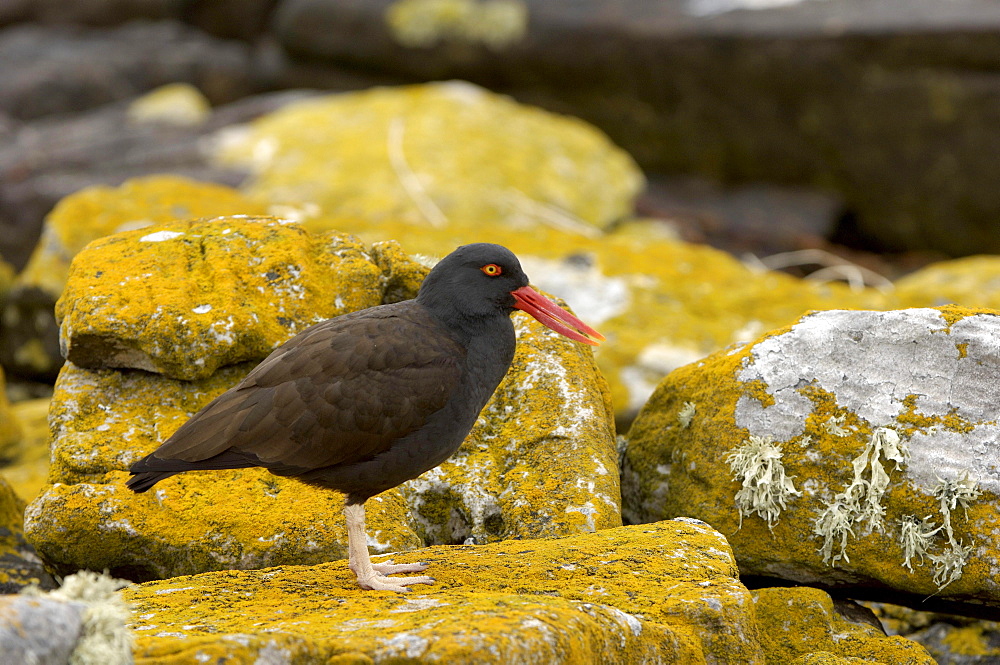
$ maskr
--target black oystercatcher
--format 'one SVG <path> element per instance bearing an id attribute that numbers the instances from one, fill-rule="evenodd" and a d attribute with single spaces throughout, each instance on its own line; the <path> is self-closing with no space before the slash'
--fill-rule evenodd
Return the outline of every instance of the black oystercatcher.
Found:
<path id="1" fill-rule="evenodd" d="M 306 329 L 275 350 L 240 383 L 208 404 L 151 454 L 132 465 L 128 488 L 142 493 L 164 478 L 185 471 L 263 467 L 278 475 L 295 477 L 310 484 L 346 493 L 345 515 L 348 529 L 349 566 L 364 589 L 408 591 L 407 585 L 433 583 L 427 576 L 391 578 L 387 574 L 423 572 L 425 564 L 372 564 L 367 550 L 363 502 L 440 464 L 457 450 L 508 369 L 515 351 L 515 332 L 509 315 L 516 309 L 524 310 L 548 327 L 573 340 L 595 345 L 604 337 L 532 289 L 515 255 L 501 245 L 474 244 L 457 248 L 428 274 L 415 300 L 379 306 L 330 319 Z"/>

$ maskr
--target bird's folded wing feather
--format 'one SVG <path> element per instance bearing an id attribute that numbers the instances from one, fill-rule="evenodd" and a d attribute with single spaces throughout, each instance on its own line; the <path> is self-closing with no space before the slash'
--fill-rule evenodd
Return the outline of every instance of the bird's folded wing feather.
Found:
<path id="1" fill-rule="evenodd" d="M 321 467 L 364 460 L 387 450 L 394 441 L 420 428 L 431 414 L 443 407 L 459 383 L 466 352 L 427 314 L 402 302 L 390 313 L 370 309 L 317 324 L 271 354 L 240 383 L 193 417 L 153 454 L 157 458 L 195 462 L 221 455 L 239 460 L 241 456 L 279 472 Z"/>

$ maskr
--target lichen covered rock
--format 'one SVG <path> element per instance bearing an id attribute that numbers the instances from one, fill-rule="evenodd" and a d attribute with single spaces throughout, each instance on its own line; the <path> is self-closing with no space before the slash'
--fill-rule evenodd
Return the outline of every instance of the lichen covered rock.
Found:
<path id="1" fill-rule="evenodd" d="M 210 334 L 187 331 L 191 317 L 179 315 L 208 302 L 223 315 L 263 325 L 278 312 L 306 322 L 326 309 L 340 312 L 413 295 L 426 268 L 409 260 L 397 245 L 383 242 L 370 250 L 341 235 L 314 236 L 272 220 L 217 220 L 174 225 L 111 237 L 81 254 L 60 305 L 71 344 L 86 329 L 100 329 L 104 347 L 151 349 L 148 357 L 167 367 L 220 367 L 211 376 L 186 380 L 134 369 L 86 369 L 68 361 L 61 373 L 51 407 L 52 447 L 51 483 L 28 508 L 25 523 L 28 536 L 51 565 L 62 571 L 85 567 L 141 580 L 212 570 L 327 561 L 347 554 L 341 496 L 257 469 L 180 474 L 162 481 L 149 493 L 137 496 L 123 486 L 130 464 L 154 449 L 190 416 L 245 375 L 255 363 L 233 364 L 232 344 L 216 344 Z M 565 340 L 517 314 L 519 346 L 512 370 L 454 462 L 368 502 L 369 543 L 376 552 L 411 549 L 424 544 L 562 535 L 620 526 L 620 499 L 612 416 L 606 387 L 588 348 Z M 254 250 L 245 267 L 221 257 L 210 263 L 225 277 L 206 281 L 198 247 L 214 247 L 224 242 Z M 161 245 L 195 235 L 195 251 L 172 260 L 151 249 L 149 257 L 132 248 L 151 233 Z M 247 287 L 263 272 L 302 278 L 257 300 L 259 289 Z M 157 306 L 165 312 L 154 324 L 140 325 L 151 316 L 150 294 L 163 292 Z M 314 248 L 319 257 L 311 264 L 287 248 Z M 133 274 L 142 276 L 143 288 L 132 286 Z M 251 335 L 254 331 L 236 327 L 232 335 Z M 195 268 L 186 272 L 177 267 L 187 261 Z"/>
<path id="2" fill-rule="evenodd" d="M 32 584 L 40 585 L 49 588 L 55 583 L 44 569 L 40 560 L 25 539 L 22 526 L 25 504 L 15 493 L 4 477 L 0 475 L 0 594 L 14 592 L 20 588 Z"/>
<path id="3" fill-rule="evenodd" d="M 581 227 L 604 226 L 628 213 L 644 179 L 634 161 L 595 128 L 582 121 L 522 105 L 466 82 L 445 82 L 331 95 L 294 103 L 253 122 L 243 133 L 231 133 L 220 144 L 219 159 L 255 170 L 256 178 L 244 191 L 264 202 L 323 213 L 335 227 L 362 219 L 375 223 L 399 219 L 414 228 L 454 226 L 476 229 L 491 225 L 532 223 L 546 216 L 556 216 Z"/>
<path id="4" fill-rule="evenodd" d="M 689 514 L 713 525 L 730 539 L 743 573 L 835 587 L 880 585 L 905 602 L 967 601 L 1000 607 L 1000 588 L 992 571 L 1000 565 L 1000 554 L 992 545 L 998 521 L 997 440 L 1000 315 L 995 311 L 950 308 L 883 311 L 830 311 L 813 313 L 746 346 L 723 351 L 673 372 L 660 386 L 629 432 L 623 488 L 625 516 L 633 523 Z"/>
<path id="5" fill-rule="evenodd" d="M 73 258 L 91 241 L 119 232 L 176 220 L 230 214 L 257 214 L 263 212 L 263 207 L 251 201 L 232 188 L 214 184 L 202 183 L 176 176 L 160 175 L 133 179 L 117 187 L 96 186 L 84 189 L 62 199 L 46 217 L 40 238 L 24 270 L 17 276 L 4 310 L 4 334 L 0 342 L 0 353 L 6 366 L 15 368 L 25 375 L 52 380 L 62 363 L 58 340 L 58 329 L 52 309 L 63 290 Z"/>
<path id="6" fill-rule="evenodd" d="M 751 592 L 756 606 L 761 642 L 769 663 L 835 664 L 855 662 L 880 663 L 887 665 L 931 665 L 935 662 L 921 645 L 899 636 L 887 637 L 883 630 L 872 623 L 853 621 L 838 611 L 829 595 L 818 589 L 807 587 L 765 588 Z M 827 653 L 833 658 L 826 660 L 818 655 Z"/>
<path id="7" fill-rule="evenodd" d="M 518 662 L 579 663 L 591 662 L 764 663 L 750 594 L 737 580 L 735 563 L 724 539 L 701 523 L 678 521 L 618 529 L 558 539 L 508 541 L 482 546 L 435 547 L 393 558 L 430 563 L 438 584 L 405 595 L 360 591 L 343 562 L 309 567 L 286 567 L 250 572 L 227 571 L 145 584 L 124 592 L 135 608 L 136 663 L 175 663 L 222 659 L 226 662 L 249 662 L 269 654 L 296 663 L 504 663 Z"/>
<path id="8" fill-rule="evenodd" d="M 17 494 L 25 501 L 31 501 L 46 482 L 48 470 L 49 448 L 49 439 L 48 414 L 50 398 L 45 397 L 15 402 L 10 405 L 12 413 L 21 426 L 21 435 L 16 445 L 9 448 L 11 456 L 2 468 L 2 472 Z"/>
<path id="9" fill-rule="evenodd" d="M 382 302 L 381 273 L 356 238 L 336 233 L 313 236 L 298 226 L 273 218 L 224 217 L 171 223 L 103 238 L 88 246 L 74 261 L 70 280 L 55 312 L 61 323 L 60 341 L 65 357 L 78 366 L 93 368 L 135 368 L 188 380 L 208 377 L 220 366 L 261 359 L 294 334 L 319 321 Z"/>
<path id="10" fill-rule="evenodd" d="M 97 186 L 84 189 L 62 199 L 47 216 L 37 247 L 15 283 L 17 288 L 35 287 L 51 295 L 53 302 L 59 297 L 65 284 L 73 258 L 91 241 L 113 234 L 177 220 L 238 214 L 257 214 L 264 210 L 232 188 L 170 175 L 156 175 L 129 180 L 118 187 Z"/>

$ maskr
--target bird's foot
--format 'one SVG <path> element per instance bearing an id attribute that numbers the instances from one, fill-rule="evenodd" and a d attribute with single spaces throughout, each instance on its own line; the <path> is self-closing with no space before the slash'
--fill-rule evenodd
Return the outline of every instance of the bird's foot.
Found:
<path id="1" fill-rule="evenodd" d="M 384 575 L 403 573 L 410 573 L 421 572 L 427 569 L 428 565 L 423 563 L 405 564 L 394 564 L 391 559 L 381 563 L 373 563 L 372 567 L 375 571 Z"/>
<path id="2" fill-rule="evenodd" d="M 431 584 L 435 583 L 434 578 L 427 576 L 392 578 L 376 572 L 370 576 L 362 577 L 358 576 L 358 583 L 363 589 L 374 590 L 386 590 L 404 593 L 410 592 L 409 585 L 418 584 Z"/>

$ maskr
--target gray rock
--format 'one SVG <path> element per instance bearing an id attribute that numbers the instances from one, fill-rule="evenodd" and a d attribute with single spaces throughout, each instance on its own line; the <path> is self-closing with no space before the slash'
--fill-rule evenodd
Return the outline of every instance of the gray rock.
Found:
<path id="1" fill-rule="evenodd" d="M 215 104 L 227 103 L 255 91 L 251 49 L 244 44 L 216 39 L 188 26 L 170 20 L 153 23 L 133 22 L 115 28 L 87 29 L 76 26 L 19 25 L 0 32 L 0 60 L 4 65 L 0 72 L 0 111 L 22 120 L 58 113 L 76 112 L 132 97 L 167 83 L 186 82 L 196 86 Z"/>
<path id="2" fill-rule="evenodd" d="M 0 596 L 0 662 L 7 664 L 66 665 L 81 635 L 83 628 L 83 617 L 88 605 L 81 602 L 69 602 L 49 598 L 14 595 Z"/>

